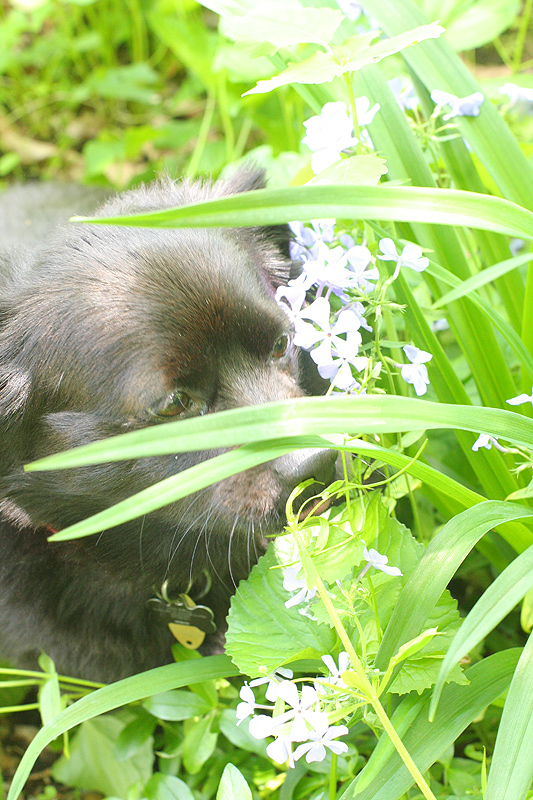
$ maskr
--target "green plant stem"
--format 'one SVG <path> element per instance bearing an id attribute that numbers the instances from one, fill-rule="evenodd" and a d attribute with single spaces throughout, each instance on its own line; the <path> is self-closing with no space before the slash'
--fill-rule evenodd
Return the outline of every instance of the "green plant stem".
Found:
<path id="1" fill-rule="evenodd" d="M 32 704 L 26 704 L 14 706 L 7 706 L 1 708 L 1 714 L 13 713 L 30 710 L 36 709 L 40 708 L 38 703 L 34 703 Z"/>
<path id="2" fill-rule="evenodd" d="M 195 147 L 188 166 L 187 175 L 194 178 L 197 175 L 200 162 L 204 151 L 214 114 L 216 103 L 215 95 L 213 91 L 208 91 L 206 104 Z"/>
<path id="3" fill-rule="evenodd" d="M 331 764 L 329 780 L 329 800 L 336 800 L 337 790 L 337 755 L 334 753 L 332 753 L 332 757 Z"/>
<path id="4" fill-rule="evenodd" d="M 344 647 L 349 656 L 352 667 L 360 684 L 358 688 L 365 694 L 379 719 L 384 729 L 426 800 L 436 800 L 435 796 L 394 728 L 385 711 L 374 688 L 370 682 L 359 658 L 318 573 L 311 558 L 307 554 L 302 538 L 297 528 L 293 528 L 293 533 L 295 537 L 304 569 L 309 571 L 312 582 L 316 585 L 317 590 Z"/>
<path id="5" fill-rule="evenodd" d="M 513 72 L 517 72 L 520 67 L 524 49 L 527 34 L 529 29 L 531 17 L 533 9 L 533 0 L 526 0 L 523 9 L 520 21 L 517 38 L 514 51 L 512 64 L 513 68 Z"/>

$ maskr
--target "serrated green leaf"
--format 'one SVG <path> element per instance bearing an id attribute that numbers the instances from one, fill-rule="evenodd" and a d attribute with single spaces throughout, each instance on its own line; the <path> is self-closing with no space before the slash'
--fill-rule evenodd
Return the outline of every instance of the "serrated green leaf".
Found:
<path id="1" fill-rule="evenodd" d="M 317 52 L 308 59 L 292 64 L 279 75 L 264 81 L 259 81 L 254 88 L 245 93 L 245 95 L 264 93 L 284 85 L 297 83 L 310 84 L 319 84 L 328 82 L 346 73 L 356 71 L 370 64 L 379 62 L 386 57 L 427 39 L 438 37 L 445 30 L 437 23 L 432 23 L 381 41 L 373 45 L 369 43 L 376 38 L 376 33 L 362 34 L 351 38 L 338 47 L 327 53 Z"/>
<path id="2" fill-rule="evenodd" d="M 300 3 L 293 0 L 262 0 L 260 5 L 252 8 L 245 14 L 241 16 L 226 17 L 224 21 L 224 34 L 235 41 L 246 43 L 270 43 L 275 50 L 297 44 L 310 43 L 326 46 L 343 19 L 342 11 L 328 8 L 303 7 Z"/>
<path id="3" fill-rule="evenodd" d="M 332 649 L 336 638 L 335 634 L 330 628 L 300 614 L 297 608 L 287 609 L 284 604 L 291 596 L 283 587 L 283 570 L 271 568 L 283 564 L 290 564 L 299 558 L 291 537 L 285 535 L 275 541 L 253 569 L 247 581 L 241 582 L 232 600 L 228 620 L 228 631 L 226 635 L 226 652 L 243 673 L 252 677 L 259 677 L 292 660 L 311 657 L 318 658 Z"/>

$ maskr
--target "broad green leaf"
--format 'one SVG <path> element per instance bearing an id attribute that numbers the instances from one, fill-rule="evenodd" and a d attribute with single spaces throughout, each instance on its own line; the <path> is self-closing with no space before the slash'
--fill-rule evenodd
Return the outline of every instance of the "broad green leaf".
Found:
<path id="1" fill-rule="evenodd" d="M 239 770 L 235 765 L 228 763 L 224 769 L 216 797 L 216 800 L 252 800 L 252 793 L 244 778 Z"/>
<path id="2" fill-rule="evenodd" d="M 487 229 L 517 237 L 533 239 L 533 214 L 525 208 L 498 197 L 457 190 L 404 186 L 321 186 L 263 189 L 199 203 L 185 205 L 172 209 L 128 216 L 99 218 L 73 217 L 71 221 L 98 224 L 115 224 L 150 227 L 241 227 L 277 224 L 300 220 L 327 218 L 370 220 L 393 220 L 401 222 L 420 222 Z"/>
<path id="3" fill-rule="evenodd" d="M 375 44 L 369 43 L 377 37 L 375 33 L 358 35 L 349 39 L 340 46 L 332 48 L 331 52 L 317 52 L 308 59 L 292 64 L 279 75 L 264 81 L 259 81 L 255 87 L 244 94 L 246 95 L 269 92 L 280 86 L 297 83 L 312 84 L 328 82 L 349 72 L 356 71 L 369 64 L 378 62 L 386 57 L 429 38 L 437 38 L 445 30 L 437 23 L 432 23 L 401 34 L 397 36 L 384 39 Z"/>
<path id="4" fill-rule="evenodd" d="M 384 635 L 376 661 L 379 668 L 386 669 L 390 659 L 402 643 L 409 640 L 425 628 L 427 619 L 445 588 L 466 556 L 484 534 L 502 521 L 533 517 L 533 511 L 517 504 L 494 501 L 487 501 L 463 512 L 446 523 L 428 546 L 422 560 L 409 579 L 403 590 Z"/>
<path id="5" fill-rule="evenodd" d="M 170 774 L 155 773 L 149 780 L 145 786 L 142 793 L 143 800 L 175 800 L 196 800 L 192 791 L 184 781 Z"/>
<path id="6" fill-rule="evenodd" d="M 212 755 L 217 743 L 218 733 L 212 731 L 213 719 L 213 713 L 210 714 L 198 720 L 188 722 L 185 728 L 185 735 L 182 746 L 183 765 L 189 774 L 196 774 Z"/>
<path id="7" fill-rule="evenodd" d="M 162 720 L 171 721 L 181 721 L 208 713 L 212 707 L 207 701 L 194 693 L 182 690 L 174 690 L 172 691 L 153 695 L 143 702 L 143 707 L 154 716 Z"/>
<path id="8" fill-rule="evenodd" d="M 141 708 L 135 708 L 135 717 L 124 726 L 117 739 L 114 750 L 115 757 L 120 761 L 130 758 L 149 740 L 153 733 L 157 723 L 156 719 Z"/>
<path id="9" fill-rule="evenodd" d="M 225 35 L 235 41 L 248 44 L 268 42 L 276 50 L 281 48 L 304 43 L 313 43 L 324 46 L 328 44 L 343 19 L 343 14 L 339 9 L 304 7 L 294 0 L 262 0 L 261 4 L 252 8 L 244 15 L 225 18 L 223 27 Z"/>
<path id="10" fill-rule="evenodd" d="M 384 159 L 376 155 L 357 155 L 340 161 L 324 170 L 318 175 L 308 182 L 307 185 L 333 184 L 340 185 L 377 185 L 381 176 L 387 172 Z"/>
<path id="11" fill-rule="evenodd" d="M 464 729 L 495 699 L 508 687 L 520 654 L 519 649 L 510 649 L 495 654 L 468 669 L 466 674 L 469 684 L 462 686 L 451 684 L 444 689 L 442 707 L 435 723 L 428 722 L 429 694 L 417 699 L 408 696 L 395 711 L 392 721 L 404 744 L 420 770 L 424 772 L 454 743 Z M 413 783 L 413 779 L 384 733 L 372 756 L 359 776 L 349 785 L 341 796 L 341 800 L 400 800 Z"/>
<path id="12" fill-rule="evenodd" d="M 467 616 L 449 648 L 441 668 L 432 699 L 430 713 L 432 717 L 436 709 L 444 682 L 449 671 L 459 660 L 471 650 L 514 608 L 533 586 L 533 547 L 530 547 L 515 559 L 509 567 L 500 574 L 479 599 Z"/>
<path id="13" fill-rule="evenodd" d="M 35 762 L 42 750 L 58 736 L 85 721 L 129 703 L 138 701 L 154 693 L 166 691 L 202 681 L 223 677 L 237 676 L 239 673 L 226 655 L 206 657 L 199 661 L 188 662 L 160 667 L 104 687 L 82 698 L 65 710 L 41 729 L 32 741 L 21 761 L 13 778 L 8 800 L 16 800 L 21 792 Z"/>
<path id="14" fill-rule="evenodd" d="M 85 721 L 73 737 L 70 746 L 70 758 L 60 757 L 52 767 L 52 774 L 55 780 L 79 789 L 98 791 L 106 795 L 127 799 L 129 788 L 136 784 L 144 785 L 151 775 L 153 760 L 152 740 L 147 740 L 137 751 L 134 758 L 119 762 L 113 753 L 118 737 L 124 726 L 124 722 L 110 715 L 100 718 Z"/>
<path id="15" fill-rule="evenodd" d="M 501 719 L 492 760 L 485 796 L 485 800 L 525 800 L 533 778 L 533 633 L 528 640 L 522 654 L 511 683 Z"/>
<path id="16" fill-rule="evenodd" d="M 235 709 L 225 709 L 221 714 L 219 718 L 219 727 L 221 732 L 236 748 L 257 754 L 266 758 L 266 750 L 267 742 L 256 738 L 251 735 L 248 730 L 248 726 L 246 721 L 238 725 L 238 722 Z"/>
<path id="17" fill-rule="evenodd" d="M 283 536 L 274 541 L 264 555 L 254 567 L 248 579 L 240 584 L 232 600 L 228 620 L 228 631 L 226 637 L 226 652 L 243 673 L 252 677 L 262 677 L 283 664 L 299 658 L 317 658 L 333 649 L 337 635 L 329 628 L 286 608 L 284 604 L 291 596 L 283 587 L 283 574 L 278 565 L 291 563 L 299 558 L 291 536 Z"/>

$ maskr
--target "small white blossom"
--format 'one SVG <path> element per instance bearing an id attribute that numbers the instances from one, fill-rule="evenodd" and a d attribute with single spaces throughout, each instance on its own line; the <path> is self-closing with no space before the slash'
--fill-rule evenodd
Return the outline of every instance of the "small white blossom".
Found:
<path id="1" fill-rule="evenodd" d="M 268 756 L 274 761 L 279 764 L 283 764 L 288 761 L 290 768 L 294 768 L 295 764 L 292 749 L 292 739 L 288 736 L 279 736 L 267 746 L 266 751 Z"/>
<path id="2" fill-rule="evenodd" d="M 427 386 L 430 382 L 425 364 L 432 359 L 432 355 L 411 345 L 404 345 L 403 350 L 411 364 L 401 366 L 401 377 L 408 383 L 413 385 L 417 396 L 425 394 L 427 390 Z"/>
<path id="3" fill-rule="evenodd" d="M 294 752 L 294 760 L 297 760 L 306 754 L 306 761 L 309 763 L 323 760 L 326 756 L 326 747 L 334 753 L 338 755 L 347 752 L 348 748 L 347 743 L 334 741 L 337 737 L 346 735 L 349 729 L 344 725 L 329 727 L 326 714 L 326 721 L 320 727 L 309 734 L 310 742 L 299 745 Z"/>
<path id="4" fill-rule="evenodd" d="M 367 563 L 358 577 L 359 580 L 363 578 L 367 571 L 372 567 L 391 576 L 402 576 L 402 573 L 399 568 L 388 566 L 388 556 L 381 554 L 373 548 L 367 549 L 365 544 L 363 556 Z"/>
<path id="5" fill-rule="evenodd" d="M 498 442 L 497 437 L 492 436 L 487 434 L 480 434 L 477 440 L 472 446 L 472 450 L 477 452 L 482 447 L 489 450 L 494 446 L 498 450 L 505 453 L 509 452 L 508 448 L 501 446 Z"/>
<path id="6" fill-rule="evenodd" d="M 302 141 L 312 151 L 311 166 L 313 172 L 317 174 L 333 164 L 340 159 L 341 152 L 356 145 L 359 141 L 353 134 L 353 123 L 345 103 L 341 101 L 329 102 L 324 105 L 319 115 L 315 115 L 304 122 L 307 132 Z"/>
<path id="7" fill-rule="evenodd" d="M 398 254 L 396 247 L 392 239 L 385 238 L 379 241 L 379 246 L 382 254 L 377 256 L 380 260 L 391 261 L 395 261 L 397 265 L 392 279 L 395 279 L 399 273 L 401 267 L 406 267 L 415 271 L 420 272 L 425 270 L 429 264 L 429 259 L 422 256 L 422 249 L 417 245 L 413 243 L 407 243 L 403 249 L 401 255 Z"/>
<path id="8" fill-rule="evenodd" d="M 365 96 L 362 96 L 355 99 L 355 104 L 357 119 L 359 126 L 368 126 L 373 120 L 380 107 L 380 103 L 375 103 L 371 108 L 369 99 Z"/>
<path id="9" fill-rule="evenodd" d="M 436 89 L 431 92 L 431 98 L 437 106 L 450 105 L 450 112 L 442 117 L 446 121 L 457 116 L 478 116 L 480 112 L 480 108 L 485 99 L 483 94 L 479 91 L 467 96 L 460 98 L 450 93 Z"/>
<path id="10" fill-rule="evenodd" d="M 388 84 L 398 104 L 402 110 L 413 110 L 418 107 L 419 101 L 412 83 L 408 83 L 405 87 L 402 77 L 396 77 L 388 81 Z"/>
<path id="11" fill-rule="evenodd" d="M 529 113 L 533 112 L 533 88 L 522 87 L 514 83 L 508 82 L 503 85 L 500 89 L 500 93 L 508 95 L 511 107 L 520 104 L 524 105 Z"/>
<path id="12" fill-rule="evenodd" d="M 258 678 L 250 681 L 250 687 L 254 687 L 266 684 L 268 684 L 267 689 L 265 694 L 266 698 L 269 702 L 275 702 L 278 696 L 278 689 L 279 685 L 283 680 L 292 679 L 293 675 L 293 671 L 290 669 L 281 667 L 262 678 Z"/>
<path id="13" fill-rule="evenodd" d="M 316 588 L 308 589 L 305 578 L 301 579 L 297 577 L 302 569 L 301 563 L 297 562 L 296 564 L 286 569 L 282 587 L 289 592 L 297 592 L 289 600 L 285 602 L 285 607 L 290 608 L 305 602 L 309 602 L 316 594 Z"/>
<path id="14" fill-rule="evenodd" d="M 302 314 L 305 318 L 311 320 L 319 329 L 308 323 L 303 323 L 297 327 L 294 339 L 294 345 L 310 351 L 311 357 L 318 365 L 322 364 L 331 363 L 332 357 L 339 354 L 345 357 L 347 344 L 340 336 L 351 332 L 350 348 L 359 347 L 362 340 L 358 330 L 360 323 L 355 313 L 350 310 L 342 310 L 332 326 L 330 320 L 331 311 L 329 303 L 325 298 L 317 298 Z"/>
<path id="15" fill-rule="evenodd" d="M 336 0 L 336 1 L 340 8 L 350 21 L 356 21 L 361 15 L 363 13 L 361 5 L 357 0 Z"/>
<path id="16" fill-rule="evenodd" d="M 520 405 L 529 402 L 533 404 L 533 388 L 532 390 L 532 394 L 528 395 L 524 393 L 517 396 L 513 398 L 507 400 L 506 402 L 511 405 Z"/>
<path id="17" fill-rule="evenodd" d="M 350 668 L 350 660 L 347 652 L 343 651 L 339 654 L 338 663 L 338 667 L 331 655 L 329 654 L 322 656 L 322 660 L 328 669 L 329 673 L 327 677 L 328 683 L 338 686 L 341 688 L 347 688 L 347 686 L 342 679 L 342 674 Z"/>
<path id="18" fill-rule="evenodd" d="M 255 696 L 251 688 L 247 685 L 246 685 L 241 688 L 239 695 L 242 701 L 242 702 L 237 705 L 236 712 L 237 719 L 241 722 L 249 716 L 253 715 L 256 707 Z"/>

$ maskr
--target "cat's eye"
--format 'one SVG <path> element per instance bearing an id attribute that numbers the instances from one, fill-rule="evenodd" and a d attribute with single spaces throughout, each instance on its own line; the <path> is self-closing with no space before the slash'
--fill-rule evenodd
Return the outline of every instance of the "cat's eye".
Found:
<path id="1" fill-rule="evenodd" d="M 272 358 L 279 359 L 286 355 L 289 348 L 290 342 L 290 337 L 286 334 L 282 334 L 277 341 L 274 346 L 272 353 Z"/>
<path id="2" fill-rule="evenodd" d="M 157 417 L 175 417 L 190 411 L 194 409 L 195 403 L 187 393 L 182 391 L 176 390 L 169 395 L 162 404 L 152 410 Z"/>

